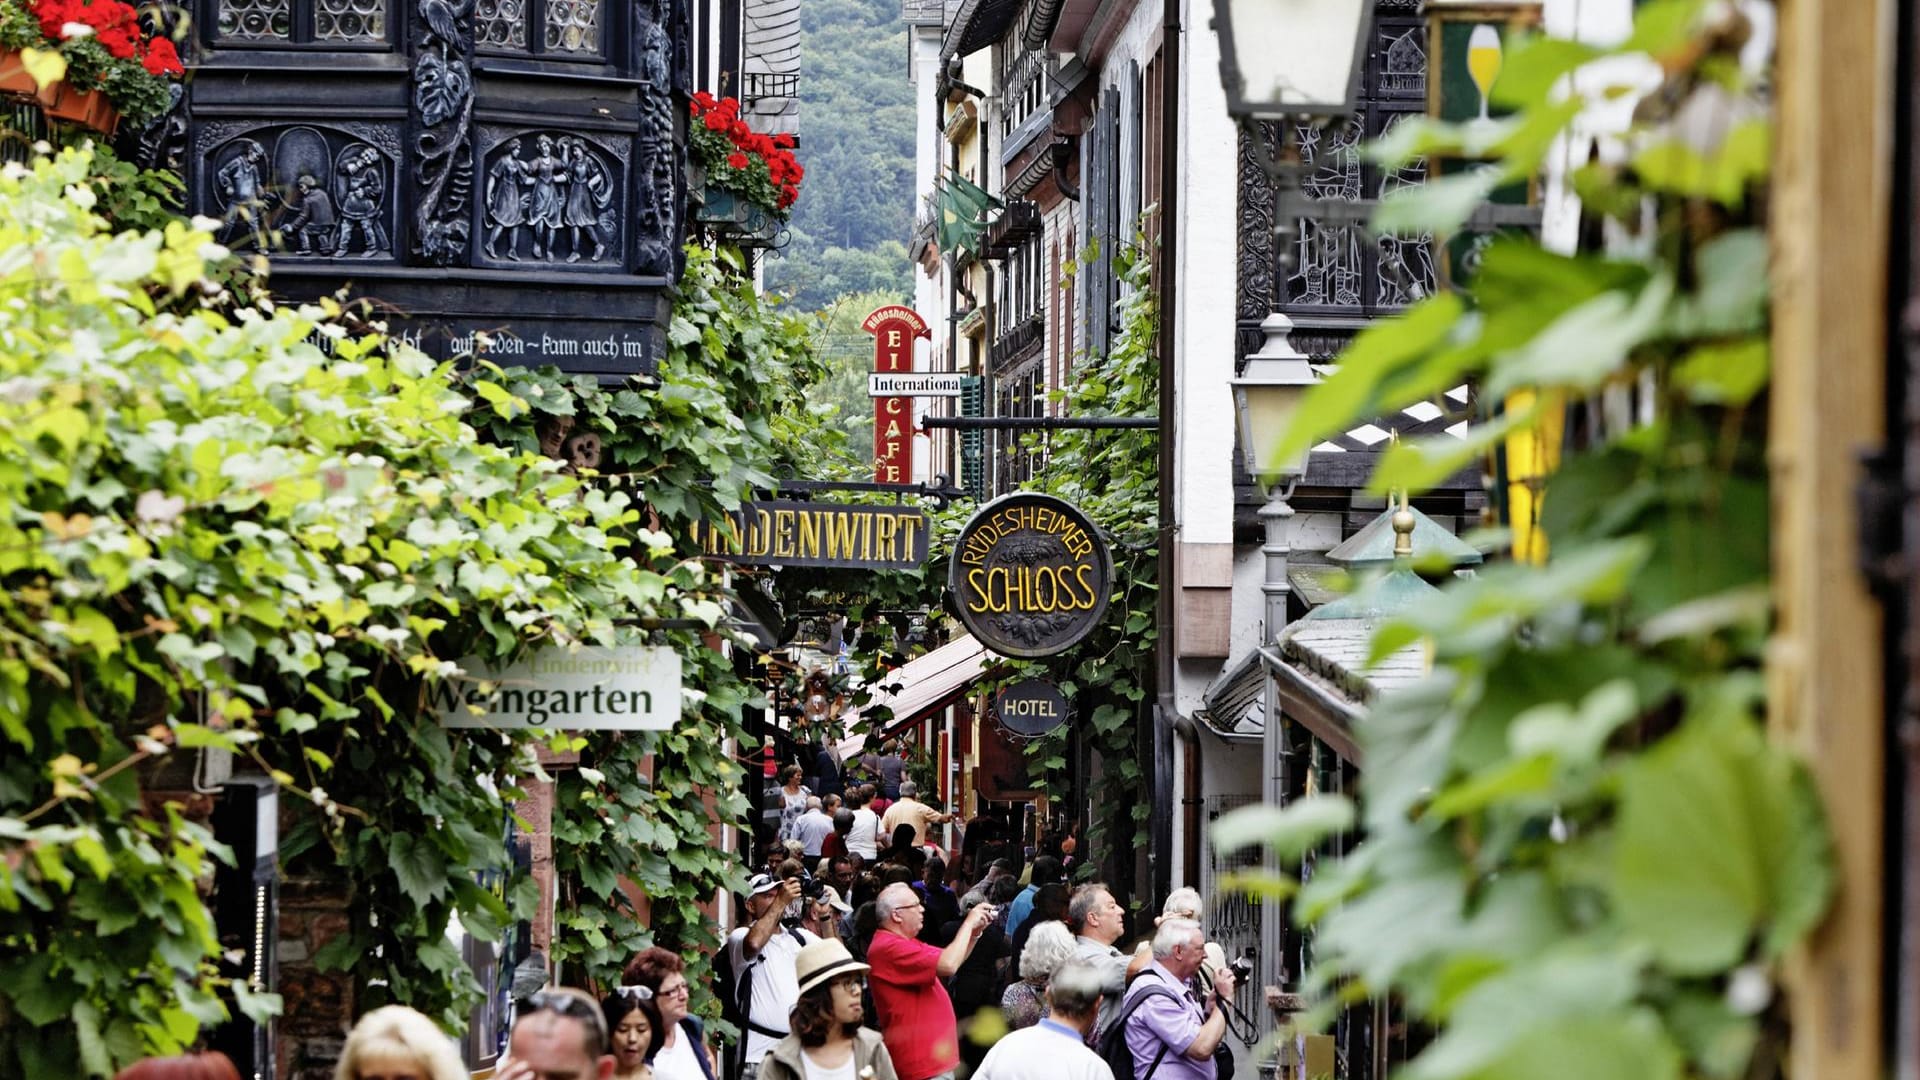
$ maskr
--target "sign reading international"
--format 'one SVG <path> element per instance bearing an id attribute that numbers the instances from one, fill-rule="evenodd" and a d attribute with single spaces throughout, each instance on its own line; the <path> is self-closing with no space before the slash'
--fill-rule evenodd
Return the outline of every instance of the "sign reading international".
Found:
<path id="1" fill-rule="evenodd" d="M 430 691 L 429 705 L 447 728 L 541 728 L 565 730 L 670 730 L 681 716 L 682 664 L 678 653 L 667 647 L 580 647 L 550 646 L 505 669 L 489 669 L 472 660 L 462 662 L 470 681 L 439 680 Z"/>
<path id="2" fill-rule="evenodd" d="M 869 375 L 869 396 L 873 398 L 896 396 L 919 397 L 958 397 L 962 394 L 967 376 L 954 373 L 927 373 L 887 374 L 875 372 Z"/>
<path id="3" fill-rule="evenodd" d="M 927 556 L 927 522 L 923 511 L 909 507 L 848 505 L 793 501 L 746 502 L 719 527 L 704 523 L 695 526 L 694 536 L 706 556 L 740 564 L 838 568 L 917 569 Z"/>
<path id="4" fill-rule="evenodd" d="M 999 724 L 1011 733 L 1026 737 L 1037 737 L 1047 734 L 1066 722 L 1071 711 L 1069 702 L 1056 685 L 1046 679 L 1028 679 L 1004 687 L 995 694 L 992 703 L 992 712 Z"/>
<path id="5" fill-rule="evenodd" d="M 874 451 L 876 482 L 898 484 L 912 483 L 913 475 L 913 417 L 911 396 L 896 394 L 875 398 Z M 886 305 L 873 311 L 863 320 L 862 329 L 875 336 L 875 375 L 911 375 L 913 371 L 913 344 L 916 337 L 930 337 L 930 330 L 922 317 L 910 308 L 899 305 Z"/>
<path id="6" fill-rule="evenodd" d="M 1005 656 L 1038 657 L 1062 652 L 1084 639 L 1096 626 L 1106 610 L 1114 574 L 1110 550 L 1098 529 L 1077 507 L 1055 497 L 1033 493 L 1014 493 L 985 504 L 965 525 L 957 539 L 950 566 L 949 586 L 958 616 L 975 638 Z"/>

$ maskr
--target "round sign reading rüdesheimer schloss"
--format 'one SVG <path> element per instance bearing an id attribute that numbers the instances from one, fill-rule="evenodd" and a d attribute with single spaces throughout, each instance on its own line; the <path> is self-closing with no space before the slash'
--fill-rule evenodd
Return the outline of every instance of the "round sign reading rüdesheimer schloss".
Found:
<path id="1" fill-rule="evenodd" d="M 1088 518 L 1073 505 L 1053 496 L 1016 492 L 988 503 L 975 513 L 960 532 L 951 558 L 949 585 L 957 615 L 976 639 L 1002 655 L 1025 658 L 1051 655 L 1072 647 L 1090 634 L 1105 612 L 1113 583 L 1113 564 L 1106 540 Z"/>

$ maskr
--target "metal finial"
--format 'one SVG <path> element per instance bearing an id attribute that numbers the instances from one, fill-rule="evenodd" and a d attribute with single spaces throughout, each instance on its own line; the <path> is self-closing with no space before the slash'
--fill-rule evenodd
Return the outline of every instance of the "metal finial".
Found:
<path id="1" fill-rule="evenodd" d="M 1391 522 L 1395 535 L 1394 557 L 1398 560 L 1404 558 L 1410 559 L 1412 555 L 1412 534 L 1416 526 L 1416 520 L 1410 508 L 1410 500 L 1404 489 L 1400 494 L 1400 509 L 1394 513 Z"/>

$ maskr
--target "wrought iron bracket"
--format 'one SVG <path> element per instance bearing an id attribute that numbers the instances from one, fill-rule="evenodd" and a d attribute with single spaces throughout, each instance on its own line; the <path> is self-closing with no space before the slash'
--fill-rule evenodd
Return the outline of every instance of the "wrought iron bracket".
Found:
<path id="1" fill-rule="evenodd" d="M 927 416 L 919 422 L 923 430 L 956 430 L 967 431 L 990 430 L 1096 430 L 1121 429 L 1157 429 L 1159 425 L 1158 417 L 949 417 Z"/>
<path id="2" fill-rule="evenodd" d="M 931 483 L 910 484 L 891 484 L 875 482 L 844 482 L 780 479 L 775 481 L 773 493 L 811 494 L 820 492 L 845 491 L 890 494 L 896 496 L 896 501 L 909 496 L 935 499 L 937 509 L 945 510 L 953 501 L 967 497 L 968 493 L 954 485 L 950 476 L 937 473 Z"/>

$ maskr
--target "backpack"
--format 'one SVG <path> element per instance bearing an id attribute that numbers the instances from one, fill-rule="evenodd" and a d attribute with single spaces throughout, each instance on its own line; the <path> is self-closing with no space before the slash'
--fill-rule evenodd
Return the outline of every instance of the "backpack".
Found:
<path id="1" fill-rule="evenodd" d="M 735 972 L 732 966 L 732 949 L 724 944 L 715 957 L 714 969 L 723 1018 L 739 1032 L 739 1039 L 726 1048 L 724 1070 L 729 1079 L 739 1076 L 744 1057 L 749 1030 L 777 1040 L 785 1037 L 790 1033 L 766 1028 L 751 1021 L 752 970 L 756 965 L 765 961 L 766 953 L 764 949 L 749 961 L 743 970 Z M 804 947 L 807 943 L 799 930 L 792 927 L 782 927 L 781 932 L 791 936 L 796 943 Z"/>
<path id="2" fill-rule="evenodd" d="M 1151 997 L 1160 996 L 1180 1001 L 1182 997 L 1172 990 L 1161 986 L 1152 986 L 1144 989 L 1119 1013 L 1099 1038 L 1098 1053 L 1112 1071 L 1115 1080 L 1133 1080 L 1135 1073 L 1135 1059 L 1126 1039 L 1126 1026 L 1132 1014 Z M 1143 1080 L 1151 1080 L 1152 1075 L 1171 1048 L 1163 1041 L 1151 1062 Z"/>

